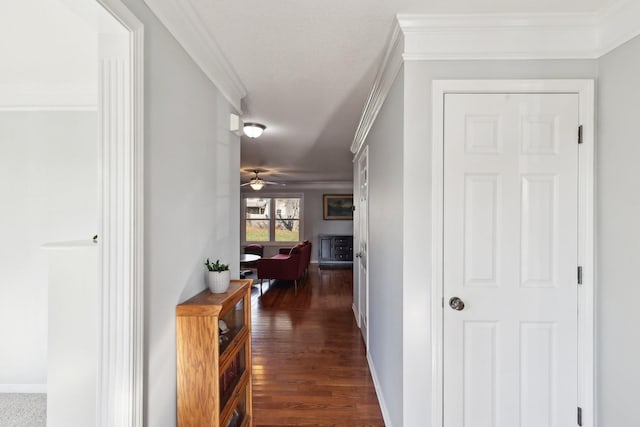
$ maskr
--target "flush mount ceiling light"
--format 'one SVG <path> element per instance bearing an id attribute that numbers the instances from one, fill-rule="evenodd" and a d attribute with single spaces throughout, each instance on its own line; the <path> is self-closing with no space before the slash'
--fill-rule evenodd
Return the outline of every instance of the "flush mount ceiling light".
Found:
<path id="1" fill-rule="evenodd" d="M 258 123 L 250 122 L 246 122 L 248 123 L 244 123 L 243 130 L 246 136 L 250 138 L 256 138 L 260 137 L 266 128 L 266 126 L 262 124 Z"/>

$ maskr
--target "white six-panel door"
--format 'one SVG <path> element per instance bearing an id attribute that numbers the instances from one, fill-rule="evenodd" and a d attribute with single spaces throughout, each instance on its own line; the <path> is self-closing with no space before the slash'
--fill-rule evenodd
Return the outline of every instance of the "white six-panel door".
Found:
<path id="1" fill-rule="evenodd" d="M 358 166 L 358 183 L 359 187 L 358 196 L 358 207 L 355 214 L 358 215 L 358 244 L 356 257 L 358 261 L 357 266 L 359 277 L 360 299 L 359 303 L 361 332 L 366 346 L 368 349 L 368 274 L 367 270 L 368 260 L 368 147 L 365 147 L 357 162 Z"/>
<path id="2" fill-rule="evenodd" d="M 579 100 L 577 94 L 446 94 L 444 104 L 444 203 L 443 294 L 444 298 L 443 341 L 443 418 L 445 427 L 567 427 L 576 425 L 577 391 L 577 284 L 576 278 L 578 243 L 578 148 Z M 449 299 L 458 297 L 463 305 Z"/>

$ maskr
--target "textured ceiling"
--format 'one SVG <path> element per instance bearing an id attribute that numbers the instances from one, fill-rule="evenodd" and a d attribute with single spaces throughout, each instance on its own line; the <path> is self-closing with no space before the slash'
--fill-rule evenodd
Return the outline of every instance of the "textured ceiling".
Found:
<path id="1" fill-rule="evenodd" d="M 259 121 L 269 128 L 257 141 L 242 137 L 241 169 L 266 169 L 265 178 L 284 181 L 339 181 L 352 179 L 352 157 L 349 148 L 395 15 L 399 13 L 525 13 L 594 12 L 610 4 L 612 0 L 296 0 L 189 0 L 248 89 L 243 106 L 245 121 Z M 248 180 L 250 174 L 243 174 L 242 181 Z"/>

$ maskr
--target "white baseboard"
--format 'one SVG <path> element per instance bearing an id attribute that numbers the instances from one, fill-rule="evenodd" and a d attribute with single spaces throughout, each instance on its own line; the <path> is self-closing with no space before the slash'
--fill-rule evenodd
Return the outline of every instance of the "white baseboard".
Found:
<path id="1" fill-rule="evenodd" d="M 354 314 L 357 326 L 360 328 L 361 328 L 360 318 L 358 310 L 355 304 L 356 303 L 352 303 L 352 310 Z"/>
<path id="2" fill-rule="evenodd" d="M 384 400 L 382 395 L 379 381 L 373 364 L 369 353 L 367 353 L 367 360 L 377 396 L 385 425 L 387 427 L 394 427 L 391 422 L 389 414 Z"/>
<path id="3" fill-rule="evenodd" d="M 47 384 L 0 384 L 0 393 L 47 393 Z"/>

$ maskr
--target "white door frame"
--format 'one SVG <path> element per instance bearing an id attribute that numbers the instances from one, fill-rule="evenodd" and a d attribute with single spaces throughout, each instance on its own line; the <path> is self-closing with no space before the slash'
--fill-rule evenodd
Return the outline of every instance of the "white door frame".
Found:
<path id="1" fill-rule="evenodd" d="M 355 208 L 353 222 L 353 233 L 354 237 L 353 241 L 354 257 L 353 280 L 353 287 L 352 291 L 353 295 L 352 308 L 357 326 L 361 329 L 361 312 L 362 308 L 360 302 L 360 297 L 361 287 L 359 279 L 359 257 L 357 256 L 358 252 L 360 238 L 359 225 L 359 211 L 360 207 L 359 203 L 360 197 L 360 178 L 358 172 L 359 165 L 358 160 L 363 150 L 359 150 L 355 154 L 352 160 L 354 167 L 354 185 L 353 189 L 354 203 Z"/>
<path id="2" fill-rule="evenodd" d="M 143 117 L 144 83 L 143 55 L 144 26 L 120 0 L 99 0 L 97 1 L 129 31 L 129 47 L 128 58 L 101 61 L 98 67 L 100 78 L 98 113 L 100 126 L 99 135 L 99 240 L 100 246 L 99 277 L 100 283 L 98 325 L 98 355 L 97 426 L 118 426 L 143 427 L 143 397 L 144 367 L 143 338 L 144 289 L 143 234 L 143 195 L 144 121 Z"/>
<path id="3" fill-rule="evenodd" d="M 583 127 L 583 142 L 579 147 L 578 232 L 578 263 L 582 268 L 582 285 L 578 285 L 578 397 L 582 411 L 582 427 L 593 427 L 595 414 L 594 361 L 595 348 L 594 309 L 594 130 L 594 80 L 433 80 L 433 123 L 431 147 L 432 151 L 432 236 L 443 236 L 443 199 L 444 183 L 443 174 L 444 152 L 444 95 L 449 93 L 576 93 L 579 97 L 579 113 L 580 123 Z M 432 336 L 432 426 L 443 426 L 443 306 L 443 239 L 434 238 L 432 244 Z"/>
<path id="4" fill-rule="evenodd" d="M 357 314 L 355 308 L 356 321 L 359 328 L 363 327 L 363 320 L 366 320 L 366 325 L 365 334 L 363 337 L 367 354 L 369 351 L 369 263 L 368 255 L 369 251 L 369 221 L 368 216 L 369 198 L 368 183 L 370 174 L 369 169 L 368 145 L 364 145 L 359 151 L 354 159 L 355 167 L 355 178 L 356 188 L 354 193 L 357 203 L 354 220 L 355 232 L 356 238 L 354 242 L 354 246 L 356 253 L 357 262 L 354 271 L 354 275 L 357 279 L 358 289 L 358 300 L 354 302 L 354 308 L 357 303 Z M 366 259 L 364 260 L 366 267 L 366 275 L 364 283 L 360 279 L 360 271 L 362 260 L 362 255 L 360 251 L 361 229 L 360 213 L 362 208 L 359 202 L 361 197 L 360 162 L 366 155 L 367 183 L 367 205 L 366 203 L 367 226 L 366 230 L 367 246 Z"/>

